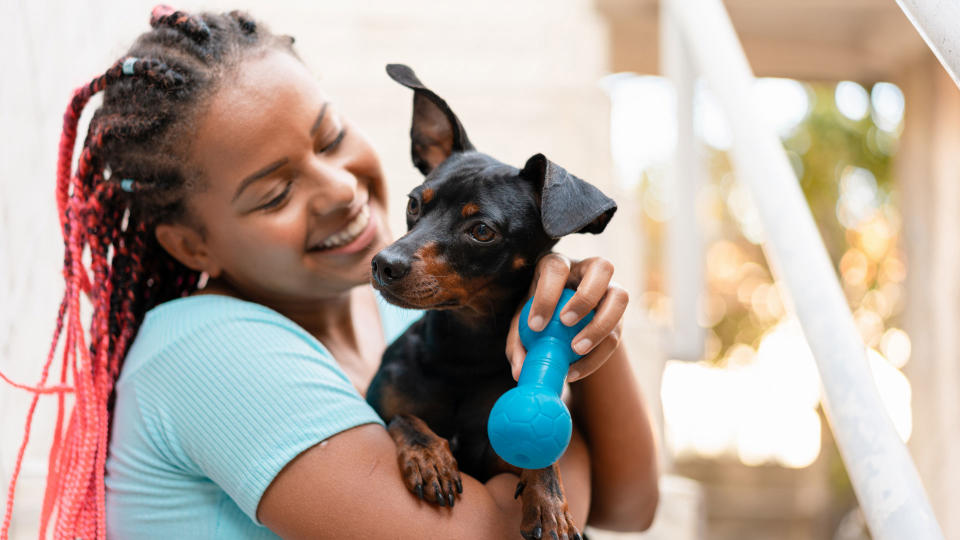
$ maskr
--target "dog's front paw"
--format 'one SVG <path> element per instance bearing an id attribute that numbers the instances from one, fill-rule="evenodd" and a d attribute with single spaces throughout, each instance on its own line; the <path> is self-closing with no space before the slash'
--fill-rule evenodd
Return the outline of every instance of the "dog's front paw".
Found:
<path id="1" fill-rule="evenodd" d="M 522 508 L 521 535 L 528 540 L 536 539 L 565 540 L 579 540 L 583 539 L 569 511 L 559 476 L 559 472 L 554 465 L 548 468 L 536 470 L 523 470 L 517 489 L 517 496 L 521 496 Z"/>
<path id="2" fill-rule="evenodd" d="M 456 499 L 462 492 L 462 483 L 458 467 L 447 440 L 438 436 L 420 419 L 411 415 L 402 415 L 394 418 L 389 425 L 389 432 L 397 444 L 399 466 L 406 486 L 421 499 L 443 506 L 453 507 Z"/>

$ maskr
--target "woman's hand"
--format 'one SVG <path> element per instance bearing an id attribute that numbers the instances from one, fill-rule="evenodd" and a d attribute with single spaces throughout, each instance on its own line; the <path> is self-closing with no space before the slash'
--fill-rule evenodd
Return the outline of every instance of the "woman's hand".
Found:
<path id="1" fill-rule="evenodd" d="M 621 320 L 628 302 L 628 293 L 623 287 L 611 280 L 614 269 L 611 262 L 601 257 L 594 257 L 574 262 L 560 254 L 550 253 L 538 261 L 530 291 L 534 298 L 528 323 L 532 330 L 541 331 L 552 316 L 564 287 L 576 289 L 576 293 L 566 305 L 560 315 L 562 322 L 568 326 L 576 324 L 591 310 L 596 311 L 593 320 L 575 336 L 572 342 L 573 351 L 586 355 L 570 367 L 567 382 L 573 382 L 597 371 L 619 346 L 621 329 Z M 506 354 L 511 364 L 514 379 L 518 379 L 526 352 L 520 340 L 518 327 L 520 312 L 519 308 L 512 321 L 506 344 Z"/>

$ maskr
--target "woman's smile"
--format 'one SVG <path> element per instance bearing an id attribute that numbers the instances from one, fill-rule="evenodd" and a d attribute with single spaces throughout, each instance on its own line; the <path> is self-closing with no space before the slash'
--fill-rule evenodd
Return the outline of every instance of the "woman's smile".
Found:
<path id="1" fill-rule="evenodd" d="M 316 242 L 312 242 L 308 248 L 308 252 L 321 255 L 340 254 L 352 254 L 363 250 L 368 247 L 377 234 L 379 220 L 369 204 L 363 204 L 359 209 L 353 212 L 352 216 L 342 228 Z"/>

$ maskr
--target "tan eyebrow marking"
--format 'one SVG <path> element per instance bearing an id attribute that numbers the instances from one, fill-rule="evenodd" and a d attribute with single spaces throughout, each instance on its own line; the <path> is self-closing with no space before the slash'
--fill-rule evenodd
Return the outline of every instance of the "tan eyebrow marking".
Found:
<path id="1" fill-rule="evenodd" d="M 465 218 L 475 214 L 479 211 L 479 207 L 471 202 L 464 205 L 461 212 L 462 216 Z"/>
<path id="2" fill-rule="evenodd" d="M 435 194 L 434 190 L 431 188 L 425 188 L 422 192 L 422 202 L 425 204 L 429 203 L 433 198 Z"/>
<path id="3" fill-rule="evenodd" d="M 523 267 L 527 264 L 525 259 L 518 255 L 516 256 L 515 256 L 512 262 L 512 267 L 515 269 L 519 269 Z"/>

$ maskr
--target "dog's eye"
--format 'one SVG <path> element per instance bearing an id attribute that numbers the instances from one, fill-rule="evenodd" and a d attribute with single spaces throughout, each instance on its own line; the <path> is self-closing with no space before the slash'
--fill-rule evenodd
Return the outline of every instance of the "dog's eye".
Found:
<path id="1" fill-rule="evenodd" d="M 495 236 L 494 230 L 490 227 L 483 223 L 478 223 L 471 228 L 470 232 L 474 239 L 480 242 L 489 242 L 493 240 Z"/>
<path id="2" fill-rule="evenodd" d="M 407 213 L 412 216 L 418 215 L 420 210 L 420 204 L 418 200 L 414 197 L 410 197 L 408 201 L 407 209 Z"/>

